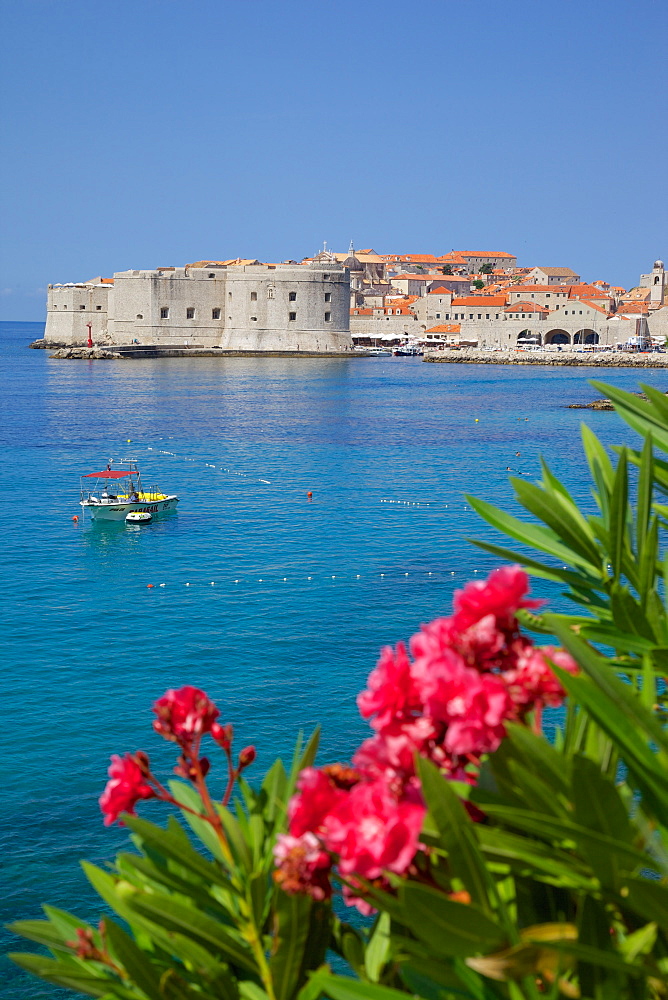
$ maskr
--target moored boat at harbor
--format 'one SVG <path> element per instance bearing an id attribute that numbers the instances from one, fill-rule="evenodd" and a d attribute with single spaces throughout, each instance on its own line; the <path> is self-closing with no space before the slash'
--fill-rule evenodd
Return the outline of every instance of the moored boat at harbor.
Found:
<path id="1" fill-rule="evenodd" d="M 80 504 L 84 512 L 88 511 L 93 519 L 108 521 L 124 521 L 129 513 L 146 513 L 153 516 L 175 509 L 179 500 L 179 496 L 164 493 L 155 486 L 144 488 L 136 459 L 123 462 L 123 469 L 113 469 L 111 461 L 103 471 L 90 473 L 81 477 L 81 495 Z M 87 480 L 96 480 L 97 489 Z"/>

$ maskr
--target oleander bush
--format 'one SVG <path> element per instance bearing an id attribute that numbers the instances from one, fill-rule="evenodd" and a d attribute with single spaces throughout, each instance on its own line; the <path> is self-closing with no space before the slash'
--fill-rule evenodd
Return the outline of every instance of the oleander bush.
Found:
<path id="1" fill-rule="evenodd" d="M 15 932 L 48 948 L 50 954 L 13 954 L 23 968 L 66 989 L 108 1000 L 398 1000 L 407 994 L 425 1000 L 668 999 L 668 738 L 665 727 L 665 678 L 668 671 L 668 624 L 664 536 L 668 514 L 668 399 L 646 386 L 647 401 L 604 385 L 618 412 L 642 438 L 641 449 L 618 448 L 614 463 L 587 427 L 582 436 L 593 487 L 592 513 L 582 511 L 545 463 L 540 484 L 513 480 L 517 503 L 528 513 L 526 521 L 472 498 L 470 502 L 488 522 L 520 545 L 517 549 L 477 542 L 509 563 L 455 594 L 452 614 L 422 627 L 409 644 L 385 648 L 357 704 L 371 731 L 349 762 L 316 766 L 317 736 L 298 744 L 289 767 L 276 760 L 257 787 L 245 779 L 256 751 L 233 751 L 233 731 L 204 692 L 192 686 L 168 692 L 154 704 L 156 733 L 175 744 L 177 780 L 162 783 L 144 752 L 113 758 L 100 804 L 106 822 L 126 823 L 133 845 L 108 871 L 85 864 L 86 873 L 105 905 L 98 925 L 47 906 L 44 920 L 15 923 Z M 561 584 L 574 611 L 554 614 L 529 596 L 529 573 Z M 165 827 L 136 816 L 136 808 L 151 798 L 170 807 Z M 223 800 L 214 801 L 206 775 L 222 765 L 226 779 Z M 562 721 L 551 741 L 544 736 L 544 710 L 562 706 Z"/>

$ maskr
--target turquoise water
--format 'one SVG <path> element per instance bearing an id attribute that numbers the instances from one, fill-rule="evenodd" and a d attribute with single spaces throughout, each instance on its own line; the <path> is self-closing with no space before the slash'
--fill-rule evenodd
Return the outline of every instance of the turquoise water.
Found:
<path id="1" fill-rule="evenodd" d="M 462 499 L 466 491 L 510 507 L 506 468 L 534 478 L 542 451 L 584 504 L 590 502 L 577 431 L 583 416 L 608 443 L 631 437 L 615 414 L 565 409 L 596 395 L 586 382 L 595 370 L 423 364 L 419 359 L 221 359 L 84 362 L 55 361 L 25 346 L 42 333 L 40 324 L 1 324 L 3 542 L 0 554 L 0 607 L 4 645 L 4 723 L 0 730 L 3 808 L 0 829 L 3 921 L 37 916 L 44 900 L 96 919 L 99 909 L 77 865 L 82 856 L 101 863 L 126 841 L 123 830 L 103 828 L 97 804 L 110 754 L 143 748 L 166 777 L 174 759 L 171 747 L 152 734 L 150 705 L 167 687 L 192 684 L 205 688 L 237 731 L 238 747 L 254 742 L 258 750 L 257 775 L 279 754 L 288 754 L 298 731 L 323 723 L 323 759 L 348 758 L 364 732 L 354 701 L 382 645 L 410 636 L 422 622 L 448 611 L 453 589 L 495 563 L 463 540 L 468 535 L 492 537 Z M 136 456 L 146 481 L 182 497 L 178 512 L 144 528 L 71 520 L 78 508 L 79 475 Z M 4 997 L 20 1000 L 65 996 L 3 964 Z M 615 385 L 635 389 L 638 373 L 618 368 L 604 374 Z M 666 389 L 665 372 L 644 372 L 645 381 Z M 24 947 L 6 935 L 4 946 Z"/>

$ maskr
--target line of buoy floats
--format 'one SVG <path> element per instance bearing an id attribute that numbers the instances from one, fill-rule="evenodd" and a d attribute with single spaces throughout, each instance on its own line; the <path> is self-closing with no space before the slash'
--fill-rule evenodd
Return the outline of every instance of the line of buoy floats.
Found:
<path id="1" fill-rule="evenodd" d="M 281 577 L 265 576 L 260 578 L 247 576 L 226 580 L 221 583 L 233 585 L 248 584 L 261 584 L 305 582 L 335 580 L 346 582 L 363 580 L 422 578 L 450 578 L 456 575 L 457 571 L 426 571 L 400 572 L 396 574 L 388 572 L 377 572 L 362 574 L 314 574 L 305 576 L 301 575 L 294 577 Z M 184 582 L 181 586 L 189 587 L 206 586 L 212 587 L 219 585 L 222 581 L 209 581 Z M 146 589 L 164 588 L 168 585 L 164 582 L 157 584 L 150 583 L 146 584 Z M 476 569 L 468 572 L 477 575 L 480 571 Z"/>

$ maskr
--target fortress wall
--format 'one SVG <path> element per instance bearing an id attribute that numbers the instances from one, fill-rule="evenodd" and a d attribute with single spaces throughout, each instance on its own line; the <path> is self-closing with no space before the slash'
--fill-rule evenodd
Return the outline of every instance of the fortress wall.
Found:
<path id="1" fill-rule="evenodd" d="M 47 292 L 47 318 L 44 337 L 46 341 L 55 344 L 86 345 L 88 337 L 87 323 L 92 323 L 92 335 L 94 340 L 103 341 L 107 338 L 108 326 L 109 301 L 113 286 L 93 284 L 49 286 Z"/>
<path id="2" fill-rule="evenodd" d="M 178 269 L 159 271 L 127 271 L 114 274 L 114 313 L 109 325 L 114 344 L 124 345 L 137 341 L 141 344 L 166 344 L 210 347 L 219 345 L 224 324 L 224 303 L 225 273 L 224 269 Z M 219 310 L 219 317 L 214 319 L 214 310 Z"/>
<path id="3" fill-rule="evenodd" d="M 347 271 L 324 266 L 280 265 L 274 267 L 248 265 L 228 268 L 225 298 L 225 327 L 221 346 L 226 349 L 253 350 L 306 350 L 311 351 L 344 350 L 352 346 L 349 330 L 349 281 Z"/>
<path id="4" fill-rule="evenodd" d="M 85 323 L 92 321 L 93 342 L 104 345 L 158 345 L 180 347 L 221 347 L 229 350 L 268 351 L 342 351 L 353 348 L 349 328 L 349 276 L 346 270 L 332 266 L 275 265 L 219 266 L 115 272 L 113 285 L 87 284 L 49 288 L 46 340 L 70 346 L 86 345 L 88 333 Z"/>

